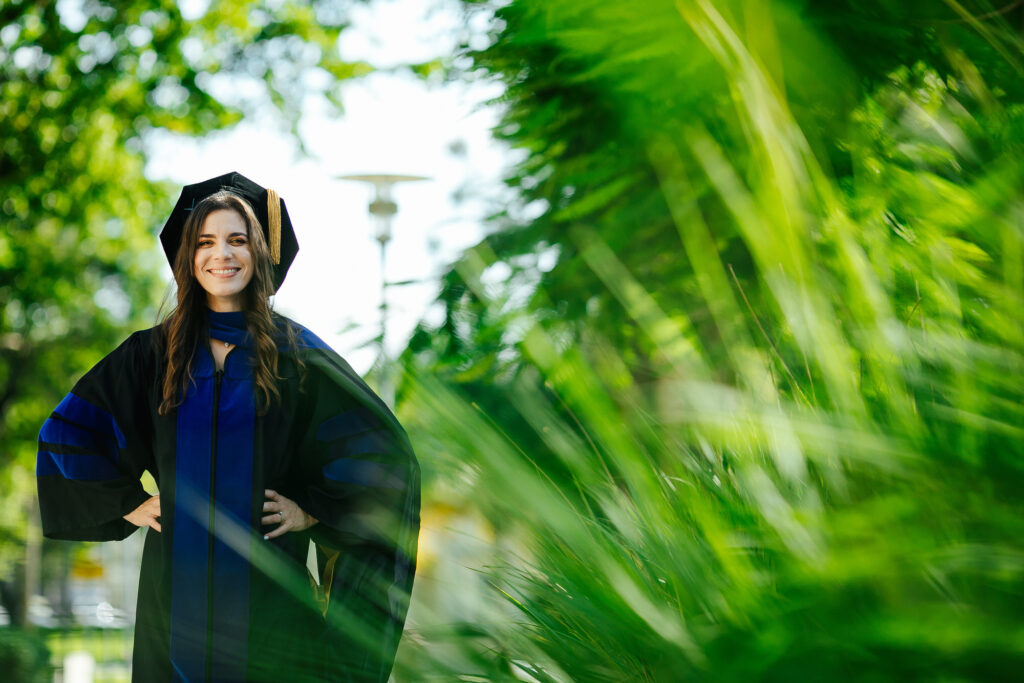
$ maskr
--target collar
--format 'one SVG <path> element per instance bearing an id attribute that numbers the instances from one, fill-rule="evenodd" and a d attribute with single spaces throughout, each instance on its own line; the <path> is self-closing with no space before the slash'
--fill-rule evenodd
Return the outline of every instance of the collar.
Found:
<path id="1" fill-rule="evenodd" d="M 245 315 L 242 311 L 232 312 L 217 312 L 207 308 L 210 338 L 225 341 L 242 348 L 248 348 L 252 347 L 246 324 Z"/>

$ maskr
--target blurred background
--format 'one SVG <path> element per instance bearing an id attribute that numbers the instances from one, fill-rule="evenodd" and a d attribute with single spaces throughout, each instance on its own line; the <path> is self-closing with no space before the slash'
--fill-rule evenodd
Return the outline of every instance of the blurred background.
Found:
<path id="1" fill-rule="evenodd" d="M 40 538 L 33 478 L 37 429 L 75 380 L 133 330 L 155 325 L 170 275 L 155 238 L 183 184 L 235 170 L 281 193 L 294 221 L 302 250 L 274 305 L 327 340 L 395 404 L 424 468 L 419 569 L 394 681 L 937 681 L 1013 680 L 1024 667 L 1024 0 L 323 0 L 307 2 L 5 0 L 0 7 L 0 664 L 9 681 L 128 680 L 141 533 L 119 544 L 59 543 Z"/>

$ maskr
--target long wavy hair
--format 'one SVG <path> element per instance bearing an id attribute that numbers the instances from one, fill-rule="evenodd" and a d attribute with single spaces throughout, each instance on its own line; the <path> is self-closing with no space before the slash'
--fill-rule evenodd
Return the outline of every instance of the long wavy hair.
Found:
<path id="1" fill-rule="evenodd" d="M 280 338 L 269 299 L 273 292 L 273 277 L 269 248 L 255 213 L 247 201 L 230 191 L 222 190 L 202 200 L 192 211 L 185 223 L 180 245 L 173 265 L 173 272 L 177 287 L 176 306 L 161 323 L 162 338 L 166 363 L 162 383 L 162 400 L 158 409 L 159 415 L 168 415 L 183 402 L 186 385 L 193 381 L 193 363 L 200 342 L 209 346 L 210 340 L 207 319 L 207 294 L 196 278 L 194 271 L 194 259 L 201 228 L 209 214 L 219 210 L 233 210 L 242 217 L 248 232 L 248 247 L 252 256 L 253 276 L 243 292 L 243 308 L 248 333 L 253 342 L 253 369 L 256 404 L 259 414 L 264 414 L 273 400 L 281 400 L 278 385 L 278 350 L 275 337 Z M 284 321 L 284 340 L 288 347 L 297 349 L 297 336 L 292 326 Z M 297 359 L 301 371 L 302 362 Z"/>

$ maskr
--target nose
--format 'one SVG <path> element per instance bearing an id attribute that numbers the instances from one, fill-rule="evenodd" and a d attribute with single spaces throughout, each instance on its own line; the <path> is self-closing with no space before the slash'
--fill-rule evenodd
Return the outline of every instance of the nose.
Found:
<path id="1" fill-rule="evenodd" d="M 231 252 L 231 247 L 226 240 L 216 240 L 214 248 L 214 256 L 218 258 L 227 258 Z"/>

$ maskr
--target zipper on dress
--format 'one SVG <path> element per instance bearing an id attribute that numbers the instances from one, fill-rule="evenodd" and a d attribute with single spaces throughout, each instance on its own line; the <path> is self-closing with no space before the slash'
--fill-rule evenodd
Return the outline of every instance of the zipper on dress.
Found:
<path id="1" fill-rule="evenodd" d="M 215 532 L 214 523 L 215 519 L 217 439 L 217 430 L 219 399 L 222 378 L 224 373 L 224 369 L 217 369 L 214 374 L 215 378 L 212 407 L 211 431 L 210 470 L 210 480 L 208 520 L 209 535 L 208 542 L 207 613 L 206 656 L 206 680 L 210 680 L 212 672 L 212 646 L 214 607 L 214 571 Z"/>

